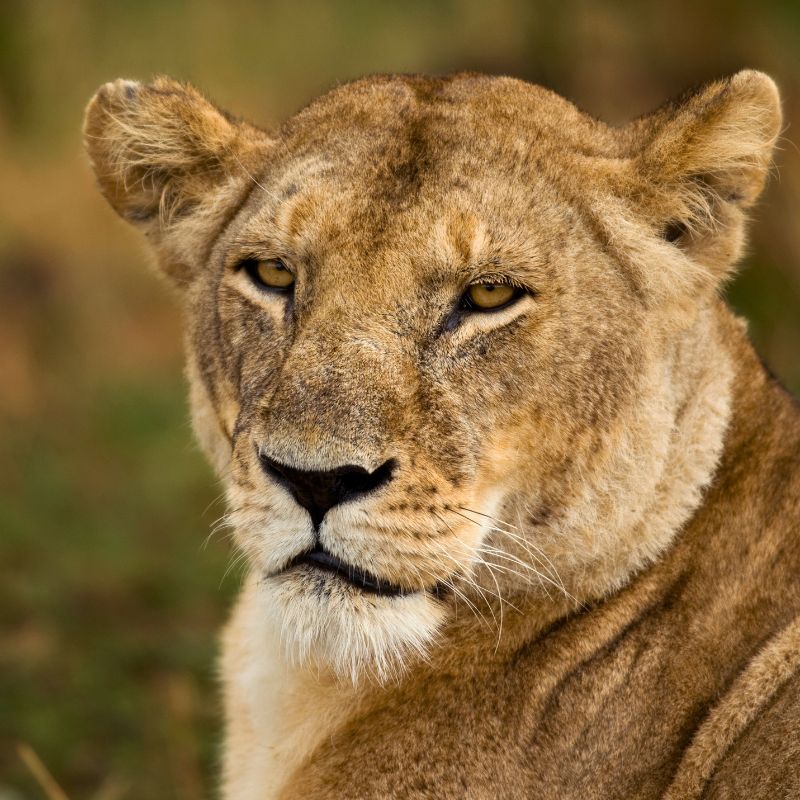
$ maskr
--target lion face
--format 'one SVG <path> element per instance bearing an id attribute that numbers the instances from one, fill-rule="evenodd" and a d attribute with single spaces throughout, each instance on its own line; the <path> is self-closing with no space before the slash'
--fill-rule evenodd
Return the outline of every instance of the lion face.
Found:
<path id="1" fill-rule="evenodd" d="M 756 198 L 767 161 L 756 147 L 725 178 L 697 181 L 695 165 L 675 166 L 676 135 L 697 118 L 675 122 L 677 111 L 619 131 L 604 128 L 545 90 L 507 79 L 460 76 L 448 79 L 376 78 L 341 87 L 300 112 L 273 137 L 225 118 L 190 88 L 163 81 L 149 88 L 121 82 L 101 89 L 87 117 L 87 141 L 103 191 L 120 213 L 146 227 L 166 269 L 183 287 L 195 427 L 227 487 L 230 525 L 262 587 L 266 609 L 279 620 L 288 654 L 355 678 L 366 670 L 385 679 L 414 652 L 423 654 L 455 606 L 491 605 L 523 591 L 582 598 L 628 575 L 662 547 L 676 520 L 648 535 L 634 532 L 648 510 L 657 506 L 674 452 L 676 422 L 689 401 L 681 356 L 707 313 L 715 285 L 741 248 L 741 208 Z M 774 103 L 768 79 L 743 72 L 750 105 Z M 731 93 L 732 82 L 707 89 L 699 110 Z M 761 117 L 758 144 L 766 150 L 775 131 Z"/>

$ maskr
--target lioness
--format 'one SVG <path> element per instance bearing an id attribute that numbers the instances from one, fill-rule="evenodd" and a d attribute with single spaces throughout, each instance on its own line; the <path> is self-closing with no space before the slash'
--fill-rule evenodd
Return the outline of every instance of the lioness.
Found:
<path id="1" fill-rule="evenodd" d="M 88 107 L 84 138 L 102 192 L 119 215 L 142 228 L 183 300 L 193 420 L 200 441 L 226 486 L 232 529 L 250 564 L 249 578 L 224 636 L 223 672 L 227 717 L 223 795 L 231 800 L 362 798 L 800 798 L 800 410 L 758 360 L 739 321 L 717 294 L 742 252 L 746 214 L 763 187 L 782 120 L 777 89 L 769 76 L 746 70 L 705 87 L 621 128 L 609 128 L 543 88 L 510 78 L 475 75 L 374 77 L 337 87 L 269 134 L 218 110 L 191 87 L 162 78 L 149 85 L 122 80 L 103 86 Z"/>

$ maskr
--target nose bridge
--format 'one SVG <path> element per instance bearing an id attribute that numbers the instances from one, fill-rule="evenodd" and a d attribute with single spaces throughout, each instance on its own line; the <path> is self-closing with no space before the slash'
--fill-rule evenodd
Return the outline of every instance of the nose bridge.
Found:
<path id="1" fill-rule="evenodd" d="M 302 469 L 332 469 L 344 464 L 356 465 L 371 472 L 392 457 L 392 422 L 399 402 L 392 360 L 397 358 L 389 341 L 367 325 L 347 322 L 339 314 L 337 320 L 319 324 L 296 340 L 290 350 L 265 413 L 267 446 L 270 456 Z"/>

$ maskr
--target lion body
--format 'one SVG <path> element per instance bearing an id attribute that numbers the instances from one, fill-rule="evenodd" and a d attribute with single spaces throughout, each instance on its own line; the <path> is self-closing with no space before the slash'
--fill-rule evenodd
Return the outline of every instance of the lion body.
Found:
<path id="1" fill-rule="evenodd" d="M 618 130 L 596 123 L 550 92 L 516 81 L 475 76 L 373 78 L 336 88 L 269 135 L 220 113 L 191 88 L 163 80 L 149 87 L 121 81 L 101 89 L 87 114 L 87 143 L 102 190 L 119 214 L 143 227 L 184 300 L 193 416 L 199 439 L 227 486 L 231 525 L 252 569 L 224 638 L 223 672 L 226 706 L 225 796 L 234 800 L 281 798 L 590 798 L 790 797 L 800 795 L 800 412 L 755 357 L 742 325 L 715 294 L 742 250 L 745 214 L 762 189 L 781 119 L 776 91 L 767 76 L 744 71 Z M 380 486 L 319 510 L 267 465 L 305 475 L 384 475 Z M 486 314 L 459 300 L 468 286 L 517 286 L 510 304 Z M 252 265 L 276 261 L 292 273 L 290 294 L 254 284 Z M 320 550 L 341 565 L 334 575 L 301 559 Z"/>

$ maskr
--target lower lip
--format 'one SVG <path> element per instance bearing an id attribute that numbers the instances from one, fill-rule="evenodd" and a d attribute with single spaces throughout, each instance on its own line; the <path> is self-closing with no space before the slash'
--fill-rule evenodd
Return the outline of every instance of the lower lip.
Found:
<path id="1" fill-rule="evenodd" d="M 366 593 L 384 597 L 395 597 L 404 596 L 415 592 L 383 582 L 373 576 L 358 569 L 344 565 L 323 552 L 311 552 L 304 555 L 294 561 L 290 566 L 298 566 L 303 565 L 337 575 L 350 585 Z"/>

